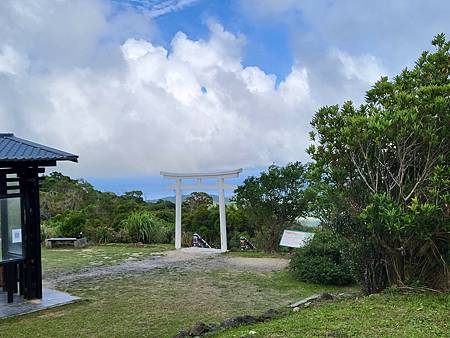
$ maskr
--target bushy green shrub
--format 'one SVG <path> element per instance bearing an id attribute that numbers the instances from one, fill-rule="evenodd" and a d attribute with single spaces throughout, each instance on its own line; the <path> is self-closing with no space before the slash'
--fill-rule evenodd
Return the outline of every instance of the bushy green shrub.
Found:
<path id="1" fill-rule="evenodd" d="M 93 236 L 92 236 L 95 240 L 96 243 L 101 243 L 101 244 L 113 242 L 114 238 L 115 238 L 116 234 L 113 229 L 110 228 L 106 226 L 98 226 L 94 228 L 95 232 Z"/>
<path id="2" fill-rule="evenodd" d="M 59 232 L 61 236 L 68 237 L 73 237 L 77 236 L 80 232 L 85 232 L 86 217 L 82 212 L 70 210 L 63 215 L 59 218 L 55 219 L 60 222 Z"/>
<path id="3" fill-rule="evenodd" d="M 165 243 L 169 242 L 170 235 L 170 231 L 166 225 L 165 222 L 159 219 L 149 212 L 141 211 L 131 213 L 126 219 L 125 218 L 122 222 L 123 227 L 126 229 L 130 238 L 133 242 L 152 243 Z"/>
<path id="4" fill-rule="evenodd" d="M 41 236 L 41 241 L 43 241 L 46 239 L 56 237 L 60 237 L 60 232 L 61 222 L 57 221 L 49 220 L 45 221 L 44 219 L 41 224 L 40 232 Z"/>
<path id="5" fill-rule="evenodd" d="M 350 246 L 348 241 L 334 233 L 328 230 L 317 231 L 312 239 L 303 247 L 297 250 L 290 263 L 290 269 L 294 276 L 301 281 L 332 285 L 349 285 L 355 282 L 348 254 L 350 250 Z"/>

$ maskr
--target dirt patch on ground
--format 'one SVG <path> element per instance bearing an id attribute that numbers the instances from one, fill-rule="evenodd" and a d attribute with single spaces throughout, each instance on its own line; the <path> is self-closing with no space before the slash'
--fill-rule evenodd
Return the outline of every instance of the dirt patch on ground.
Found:
<path id="1" fill-rule="evenodd" d="M 141 259 L 131 257 L 130 259 L 115 265 L 105 266 L 87 267 L 75 272 L 66 272 L 44 276 L 44 283 L 46 287 L 61 286 L 84 280 L 101 278 L 101 277 L 139 274 L 162 269 L 179 270 L 177 271 L 190 270 L 209 270 L 219 268 L 225 268 L 237 270 L 265 272 L 281 270 L 287 266 L 289 260 L 281 258 L 262 258 L 230 257 L 225 255 L 174 250 L 160 253 Z"/>
<path id="2" fill-rule="evenodd" d="M 277 271 L 286 268 L 288 265 L 289 260 L 282 258 L 260 258 L 238 257 L 228 257 L 224 262 L 226 266 L 232 268 L 245 270 L 266 272 L 273 271 Z"/>

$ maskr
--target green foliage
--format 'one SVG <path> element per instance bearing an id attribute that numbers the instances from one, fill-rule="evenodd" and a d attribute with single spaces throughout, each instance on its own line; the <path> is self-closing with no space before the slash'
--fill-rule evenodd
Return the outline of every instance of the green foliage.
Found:
<path id="1" fill-rule="evenodd" d="M 442 33 L 432 39 L 437 51 L 423 53 L 413 69 L 406 69 L 392 80 L 384 76 L 367 92 L 365 104 L 357 108 L 350 102 L 345 102 L 342 107 L 334 106 L 323 107 L 314 116 L 312 124 L 315 129 L 312 137 L 315 143 L 307 150 L 316 163 L 311 167 L 310 175 L 314 182 L 310 189 L 317 195 L 314 207 L 317 216 L 358 245 L 360 275 L 367 291 L 375 292 L 393 284 L 404 284 L 414 280 L 435 288 L 450 288 L 449 262 L 450 240 L 450 216 L 448 207 L 450 200 L 450 169 L 449 165 L 450 137 L 450 42 L 446 41 Z"/>
<path id="2" fill-rule="evenodd" d="M 85 231 L 85 227 L 86 219 L 84 214 L 78 211 L 68 211 L 61 220 L 60 228 L 59 231 L 62 236 L 67 237 L 75 237 L 80 233 Z"/>
<path id="3" fill-rule="evenodd" d="M 182 241 L 183 245 L 191 245 L 192 237 L 193 233 L 199 233 L 212 247 L 220 247 L 220 230 L 219 209 L 218 205 L 214 205 L 212 197 L 205 193 L 195 193 L 189 195 L 183 203 L 182 221 L 184 234 Z M 227 228 L 228 244 L 229 248 L 239 248 L 239 237 L 244 235 L 248 238 L 254 238 L 255 234 L 253 226 L 249 220 L 245 211 L 235 205 L 226 205 Z"/>
<path id="4" fill-rule="evenodd" d="M 213 198 L 208 194 L 204 192 L 193 192 L 184 201 L 182 206 L 184 211 L 188 212 L 192 212 L 202 206 L 207 208 L 213 205 Z"/>
<path id="5" fill-rule="evenodd" d="M 131 191 L 119 196 L 110 192 L 101 192 L 94 189 L 90 184 L 83 180 L 75 180 L 56 172 L 44 177 L 41 190 L 41 208 L 42 240 L 49 237 L 68 236 L 72 237 L 82 231 L 90 241 L 99 243 L 120 242 L 131 242 L 132 239 L 122 223 L 132 212 L 151 212 L 152 216 L 164 223 L 166 229 L 172 229 L 175 216 L 175 207 L 173 203 L 166 201 L 159 201 L 155 203 L 148 203 L 143 200 L 143 195 L 141 191 Z M 164 241 L 170 240 L 172 236 L 168 236 Z"/>
<path id="6" fill-rule="evenodd" d="M 61 236 L 74 236 L 80 232 L 84 233 L 89 241 L 100 243 L 120 242 L 124 243 L 140 241 L 153 243 L 160 240 L 164 243 L 173 240 L 175 212 L 175 206 L 173 202 L 161 200 L 153 203 L 145 202 L 141 191 L 131 191 L 119 196 L 113 193 L 96 191 L 90 184 L 83 180 L 75 180 L 58 173 L 53 173 L 44 178 L 41 191 L 42 231 L 42 239 Z M 193 232 L 198 232 L 211 244 L 216 247 L 220 245 L 219 217 L 218 206 L 214 206 L 212 197 L 205 193 L 191 193 L 183 204 L 183 244 L 187 246 L 191 244 Z M 234 206 L 227 206 L 227 224 L 230 247 L 239 247 L 239 236 L 243 234 L 249 238 L 254 237 L 254 231 L 245 213 L 240 209 Z M 154 230 L 153 226 L 156 222 L 159 226 L 160 230 Z"/>
<path id="7" fill-rule="evenodd" d="M 200 193 L 194 192 L 187 197 L 182 206 L 182 218 L 183 230 L 188 233 L 183 242 L 184 245 L 191 245 L 193 232 L 201 235 L 211 246 L 216 247 L 220 246 L 219 212 L 218 207 L 213 205 L 213 201 L 212 197 L 205 193 Z"/>
<path id="8" fill-rule="evenodd" d="M 304 247 L 297 249 L 290 262 L 290 270 L 296 278 L 302 281 L 330 285 L 349 285 L 355 282 L 351 267 L 351 263 L 348 257 L 350 250 L 350 243 L 346 240 L 337 234 L 328 230 L 323 230 L 317 232 L 308 242 Z"/>
<path id="9" fill-rule="evenodd" d="M 46 221 L 42 221 L 41 224 L 41 232 L 40 230 L 41 236 L 41 240 L 44 240 L 48 238 L 59 237 L 61 237 L 60 233 L 61 223 L 61 222 L 54 220 L 48 220 Z"/>
<path id="10" fill-rule="evenodd" d="M 262 172 L 259 177 L 250 177 L 245 180 L 243 184 L 236 189 L 235 201 L 240 208 L 244 209 L 256 229 L 258 241 L 266 252 L 272 252 L 278 249 L 278 244 L 283 230 L 290 224 L 294 222 L 297 218 L 306 216 L 309 199 L 309 195 L 305 192 L 306 182 L 306 167 L 299 162 L 291 163 L 284 167 L 273 165 L 269 167 L 267 172 Z"/>
<path id="11" fill-rule="evenodd" d="M 133 242 L 150 243 L 165 243 L 169 242 L 170 235 L 169 231 L 170 231 L 163 221 L 160 220 L 148 212 L 132 212 L 127 218 L 122 221 L 123 228 L 126 229 L 130 237 Z"/>

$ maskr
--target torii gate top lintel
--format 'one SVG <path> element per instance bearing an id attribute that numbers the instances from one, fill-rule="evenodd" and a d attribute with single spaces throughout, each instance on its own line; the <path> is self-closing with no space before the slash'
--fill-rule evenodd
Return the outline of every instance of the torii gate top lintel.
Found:
<path id="1" fill-rule="evenodd" d="M 239 177 L 239 174 L 244 170 L 241 168 L 238 169 L 220 172 L 208 173 L 181 173 L 167 172 L 161 171 L 160 173 L 164 178 L 171 179 L 180 179 L 178 178 L 190 179 L 205 178 L 203 179 L 213 178 L 211 179 L 218 178 L 235 178 Z"/>
<path id="2" fill-rule="evenodd" d="M 167 179 L 176 179 L 176 184 L 169 186 L 169 189 L 175 190 L 176 194 L 175 241 L 176 250 L 181 248 L 181 214 L 182 190 L 193 190 L 198 189 L 202 190 L 217 189 L 219 193 L 220 234 L 221 236 L 221 251 L 226 253 L 227 249 L 226 220 L 225 209 L 225 200 L 224 189 L 236 189 L 235 185 L 224 184 L 224 178 L 237 178 L 242 171 L 242 168 L 239 169 L 221 172 L 207 173 L 178 173 L 161 171 L 160 174 Z M 217 179 L 217 184 L 203 184 L 201 179 Z M 197 179 L 197 183 L 193 184 L 183 184 L 182 179 Z"/>

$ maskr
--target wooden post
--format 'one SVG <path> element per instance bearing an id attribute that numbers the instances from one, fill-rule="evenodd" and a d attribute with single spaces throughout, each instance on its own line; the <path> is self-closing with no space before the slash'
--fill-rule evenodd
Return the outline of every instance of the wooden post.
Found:
<path id="1" fill-rule="evenodd" d="M 6 282 L 7 296 L 7 300 L 8 304 L 13 302 L 13 297 L 15 289 L 16 283 L 16 275 L 17 273 L 16 268 L 16 264 L 14 263 L 9 263 L 5 265 L 6 275 Z"/>
<path id="2" fill-rule="evenodd" d="M 0 288 L 3 289 L 6 285 L 5 286 L 4 275 L 4 270 L 3 266 L 0 266 Z"/>
<path id="3" fill-rule="evenodd" d="M 20 185 L 23 196 L 23 207 L 25 216 L 23 224 L 24 242 L 24 252 L 25 259 L 23 267 L 23 285 L 24 297 L 27 299 L 42 299 L 42 277 L 41 256 L 40 233 L 40 216 L 39 193 L 39 182 L 38 171 L 31 169 L 20 173 Z"/>
<path id="4" fill-rule="evenodd" d="M 0 259 L 6 257 L 8 253 L 8 215 L 7 200 L 8 199 L 4 198 L 0 200 L 0 232 L 1 246 Z M 0 194 L 6 197 L 7 193 L 7 184 L 6 180 L 7 176 L 6 173 L 0 173 Z"/>

